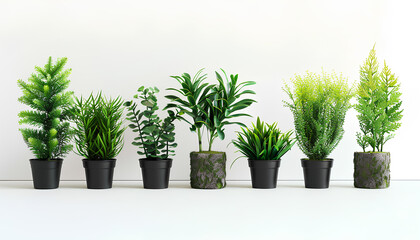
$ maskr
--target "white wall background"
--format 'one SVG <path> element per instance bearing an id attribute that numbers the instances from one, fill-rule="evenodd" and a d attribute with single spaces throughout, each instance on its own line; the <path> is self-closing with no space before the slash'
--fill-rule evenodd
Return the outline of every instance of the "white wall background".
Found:
<path id="1" fill-rule="evenodd" d="M 418 57 L 420 53 L 418 24 L 420 20 L 418 13 L 419 5 L 414 1 L 374 1 L 370 0 L 350 1 L 304 1 L 300 0 L 278 1 L 225 1 L 164 0 L 150 1 L 88 1 L 82 0 L 8 1 L 0 0 L 0 66 L 2 93 L 0 97 L 1 110 L 0 167 L 0 180 L 30 180 L 31 176 L 28 159 L 33 157 L 20 136 L 17 113 L 25 107 L 16 101 L 21 94 L 16 83 L 17 79 L 27 79 L 34 70 L 34 65 L 44 65 L 48 56 L 69 58 L 68 64 L 73 70 L 71 77 L 71 89 L 79 95 L 101 90 L 110 97 L 120 95 L 128 100 L 140 85 L 157 86 L 162 90 L 178 85 L 169 75 L 178 75 L 184 72 L 194 73 L 204 66 L 209 74 L 209 81 L 215 81 L 214 71 L 221 67 L 229 73 L 239 73 L 240 80 L 256 80 L 257 103 L 249 109 L 250 113 L 268 122 L 278 121 L 280 129 L 287 130 L 293 128 L 292 115 L 281 103 L 286 97 L 282 90 L 283 82 L 289 80 L 294 74 L 306 71 L 334 70 L 345 74 L 351 82 L 357 80 L 359 68 L 375 42 L 379 59 L 385 58 L 402 83 L 404 115 L 403 125 L 397 133 L 397 137 L 386 145 L 386 150 L 392 153 L 392 179 L 420 179 L 418 150 L 419 120 L 419 102 Z M 353 167 L 352 159 L 354 151 L 360 150 L 354 139 L 358 126 L 354 111 L 349 111 L 345 126 L 345 136 L 331 156 L 335 161 L 331 179 L 352 179 Z M 197 149 L 196 135 L 191 133 L 186 124 L 180 122 L 176 125 L 177 140 L 179 144 L 171 173 L 171 180 L 185 180 L 189 178 L 189 152 Z M 135 180 L 141 178 L 135 147 L 130 144 L 134 134 L 127 130 L 125 148 L 119 156 L 114 179 L 121 180 Z M 304 156 L 297 146 L 283 158 L 279 179 L 303 179 L 299 158 Z M 73 153 L 65 159 L 62 172 L 62 180 L 85 179 L 80 157 Z M 232 145 L 227 146 L 238 127 L 227 129 L 227 140 L 217 141 L 214 149 L 228 152 L 228 166 L 238 155 Z M 240 159 L 228 172 L 228 179 L 251 179 L 246 159 Z M 164 106 L 168 102 L 162 97 L 168 91 L 162 91 L 160 105 Z M 256 119 L 241 119 L 248 124 Z"/>

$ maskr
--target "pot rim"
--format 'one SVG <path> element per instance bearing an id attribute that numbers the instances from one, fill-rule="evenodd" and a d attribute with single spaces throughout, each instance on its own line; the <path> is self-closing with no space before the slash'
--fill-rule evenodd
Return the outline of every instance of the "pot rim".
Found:
<path id="1" fill-rule="evenodd" d="M 301 161 L 312 161 L 316 162 L 314 161 L 319 162 L 329 162 L 335 160 L 332 158 L 327 158 L 320 160 L 312 160 L 308 158 L 301 158 Z"/>
<path id="2" fill-rule="evenodd" d="M 283 160 L 281 158 L 279 159 L 273 159 L 266 160 L 258 159 L 260 160 L 253 159 L 249 159 L 248 157 L 248 161 L 279 161 Z"/>
<path id="3" fill-rule="evenodd" d="M 109 161 L 116 161 L 116 159 L 102 159 L 98 160 L 90 159 L 82 159 L 82 161 L 89 161 L 94 162 Z"/>
<path id="4" fill-rule="evenodd" d="M 222 154 L 227 152 L 219 151 L 200 151 L 202 152 L 198 151 L 193 151 L 189 153 L 192 154 Z"/>
<path id="5" fill-rule="evenodd" d="M 48 160 L 46 159 L 42 159 L 32 158 L 34 159 L 29 159 L 29 161 L 37 161 L 48 162 L 59 161 L 63 161 L 63 159 L 61 158 L 52 159 Z"/>
<path id="6" fill-rule="evenodd" d="M 356 154 L 390 154 L 390 152 L 353 152 Z"/>
<path id="7" fill-rule="evenodd" d="M 145 158 L 141 158 L 137 160 L 142 161 L 157 161 L 155 162 L 162 161 L 172 161 L 173 159 L 172 158 L 162 159 L 151 159 Z"/>

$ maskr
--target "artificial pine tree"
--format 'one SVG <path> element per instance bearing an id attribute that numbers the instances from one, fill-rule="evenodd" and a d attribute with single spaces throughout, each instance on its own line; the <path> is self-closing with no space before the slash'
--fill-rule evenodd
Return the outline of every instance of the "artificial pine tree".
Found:
<path id="1" fill-rule="evenodd" d="M 68 153 L 73 147 L 69 143 L 72 137 L 72 132 L 69 121 L 72 115 L 70 109 L 73 102 L 73 92 L 66 90 L 70 82 L 67 77 L 71 74 L 71 69 L 63 69 L 68 58 L 59 58 L 54 65 L 50 56 L 47 63 L 43 68 L 36 66 L 35 68 L 36 72 L 29 77 L 28 81 L 18 80 L 18 86 L 23 90 L 23 95 L 17 100 L 33 109 L 22 111 L 17 115 L 20 117 L 19 124 L 26 124 L 32 126 L 31 128 L 23 128 L 19 129 L 23 136 L 24 140 L 35 155 L 37 159 L 44 160 L 51 160 L 61 158 Z"/>

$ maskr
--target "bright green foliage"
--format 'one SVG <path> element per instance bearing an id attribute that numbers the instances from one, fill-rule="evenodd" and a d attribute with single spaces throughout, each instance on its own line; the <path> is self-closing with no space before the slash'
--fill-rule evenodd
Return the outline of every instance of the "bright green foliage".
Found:
<path id="1" fill-rule="evenodd" d="M 379 65 L 377 61 L 375 48 L 373 48 L 370 53 L 364 64 L 360 69 L 360 82 L 358 87 L 357 96 L 358 104 L 354 107 L 359 113 L 358 118 L 361 131 L 357 133 L 357 141 L 365 153 L 367 146 L 371 146 L 373 152 L 378 151 L 382 152 L 384 144 L 394 136 L 393 132 L 397 130 L 401 125 L 400 121 L 402 117 L 402 110 L 400 110 L 402 102 L 400 99 L 401 94 L 398 79 L 391 71 L 384 61 L 384 66 L 381 72 L 378 71 Z"/>
<path id="2" fill-rule="evenodd" d="M 168 116 L 162 121 L 155 112 L 159 109 L 157 102 L 157 98 L 155 94 L 159 92 L 158 88 L 154 87 L 146 88 L 143 86 L 138 89 L 139 94 L 134 95 L 134 99 L 139 99 L 141 104 L 147 109 L 143 111 L 137 109 L 138 105 L 133 101 L 128 101 L 124 103 L 129 111 L 127 114 L 127 119 L 133 123 L 128 126 L 135 132 L 136 132 L 140 135 L 135 138 L 132 144 L 139 147 L 140 149 L 137 153 L 140 155 L 145 155 L 147 159 L 167 159 L 171 156 L 175 155 L 173 150 L 177 145 L 175 142 L 175 128 L 173 121 L 179 117 L 179 116 L 172 111 L 168 109 Z"/>
<path id="3" fill-rule="evenodd" d="M 333 151 L 342 138 L 344 133 L 343 126 L 347 110 L 351 107 L 350 101 L 353 96 L 353 91 L 348 85 L 346 80 L 342 75 L 328 74 L 324 72 L 320 75 L 315 73 L 307 72 L 307 75 L 296 75 L 293 80 L 293 90 L 288 86 L 285 87 L 285 91 L 289 96 L 292 102 L 284 102 L 290 108 L 293 114 L 297 141 L 300 148 L 309 159 L 314 160 L 323 160 Z"/>
<path id="4" fill-rule="evenodd" d="M 122 106 L 123 102 L 120 97 L 113 99 L 107 99 L 100 93 L 95 96 L 91 93 L 87 99 L 80 98 L 76 98 L 76 104 L 73 110 L 75 116 L 74 120 L 76 124 L 75 131 L 75 141 L 78 154 L 90 160 L 106 160 L 113 159 L 121 152 L 123 145 L 123 134 L 125 129 L 122 125 L 122 118 L 123 110 Z"/>
<path id="5" fill-rule="evenodd" d="M 232 118 L 250 115 L 242 113 L 237 113 L 237 111 L 242 110 L 250 106 L 256 100 L 248 99 L 241 99 L 242 95 L 247 94 L 256 94 L 251 90 L 243 90 L 244 87 L 255 84 L 252 80 L 240 83 L 238 81 L 238 75 L 230 75 L 229 78 L 222 68 L 225 79 L 217 72 L 216 73 L 218 84 L 212 85 L 203 82 L 207 75 L 201 75 L 203 68 L 195 76 L 192 80 L 189 74 L 185 73 L 181 76 L 173 76 L 181 85 L 181 89 L 168 88 L 177 92 L 187 99 L 184 100 L 174 95 L 165 96 L 176 103 L 168 104 L 167 108 L 177 108 L 181 114 L 185 113 L 193 118 L 193 122 L 190 122 L 184 118 L 180 118 L 192 125 L 190 130 L 197 132 L 199 141 L 199 151 L 202 152 L 202 135 L 201 131 L 203 126 L 207 130 L 209 145 L 208 151 L 210 151 L 215 138 L 218 137 L 223 140 L 225 136 L 224 131 L 226 125 L 237 124 L 246 127 L 241 122 L 231 122 Z"/>
<path id="6" fill-rule="evenodd" d="M 241 128 L 242 132 L 237 132 L 238 139 L 231 142 L 239 149 L 239 151 L 249 159 L 254 160 L 278 160 L 287 152 L 292 148 L 296 141 L 291 137 L 292 131 L 286 133 L 282 133 L 277 127 L 277 123 L 269 124 L 261 121 L 259 117 L 257 119 L 256 126 L 253 122 L 251 130 L 247 127 Z"/>
<path id="7" fill-rule="evenodd" d="M 50 56 L 48 62 L 43 68 L 35 66 L 36 73 L 32 74 L 28 81 L 18 80 L 18 84 L 24 94 L 17 100 L 33 109 L 20 112 L 18 115 L 20 117 L 19 124 L 27 124 L 33 126 L 33 128 L 25 128 L 19 129 L 23 136 L 24 140 L 35 155 L 37 159 L 50 160 L 64 157 L 72 148 L 70 142 L 73 133 L 68 122 L 72 115 L 69 110 L 73 103 L 72 98 L 73 92 L 65 91 L 71 81 L 67 79 L 71 72 L 71 69 L 63 69 L 68 58 L 61 58 L 54 64 Z"/>

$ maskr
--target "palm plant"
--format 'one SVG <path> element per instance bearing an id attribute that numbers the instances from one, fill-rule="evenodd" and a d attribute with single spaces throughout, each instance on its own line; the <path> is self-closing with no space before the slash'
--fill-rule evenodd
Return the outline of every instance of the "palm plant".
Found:
<path id="1" fill-rule="evenodd" d="M 91 93 L 87 99 L 80 98 L 76 98 L 76 104 L 73 110 L 74 116 L 75 114 L 74 120 L 76 124 L 75 131 L 75 140 L 77 152 L 80 155 L 90 160 L 106 160 L 115 158 L 120 152 L 123 146 L 123 133 L 125 129 L 122 125 L 122 118 L 123 110 L 122 106 L 123 102 L 120 97 L 113 99 L 106 99 L 100 92 L 95 96 Z"/>
<path id="2" fill-rule="evenodd" d="M 174 103 L 168 104 L 165 109 L 176 108 L 180 114 L 186 114 L 193 118 L 191 122 L 181 116 L 180 118 L 191 125 L 190 130 L 197 133 L 199 144 L 199 151 L 202 152 L 202 130 L 207 130 L 209 146 L 208 151 L 211 151 L 214 140 L 218 137 L 223 140 L 225 136 L 224 131 L 226 125 L 235 124 L 245 127 L 245 125 L 239 122 L 232 122 L 231 119 L 243 116 L 251 116 L 248 114 L 236 112 L 251 106 L 250 105 L 256 101 L 252 99 L 241 99 L 242 95 L 247 94 L 256 94 L 251 90 L 243 90 L 244 87 L 255 84 L 252 80 L 240 83 L 238 81 L 238 75 L 230 75 L 229 79 L 223 68 L 220 70 L 224 73 L 225 80 L 217 71 L 216 74 L 218 85 L 212 85 L 203 82 L 206 78 L 206 74 L 202 74 L 203 68 L 191 79 L 189 73 L 185 73 L 181 76 L 173 76 L 181 85 L 181 89 L 168 88 L 168 90 L 176 91 L 186 99 L 182 99 L 175 95 L 169 95 L 165 97 L 169 99 Z"/>
<path id="3" fill-rule="evenodd" d="M 35 68 L 37 73 L 32 74 L 28 81 L 18 80 L 18 84 L 24 93 L 18 100 L 22 103 L 34 109 L 30 110 L 21 111 L 18 116 L 20 117 L 19 124 L 28 124 L 35 128 L 25 128 L 19 129 L 23 135 L 23 139 L 35 155 L 37 159 L 44 160 L 50 160 L 60 158 L 66 155 L 73 148 L 70 143 L 73 133 L 70 127 L 69 119 L 73 116 L 69 110 L 73 103 L 72 98 L 73 92 L 66 90 L 71 80 L 67 79 L 71 72 L 71 69 L 63 70 L 68 58 L 61 58 L 54 64 L 50 56 L 47 63 L 43 68 L 36 66 Z"/>
<path id="4" fill-rule="evenodd" d="M 293 89 L 286 85 L 284 90 L 290 98 L 291 102 L 285 102 L 286 106 L 290 108 L 293 114 L 296 136 L 299 147 L 310 160 L 323 160 L 333 151 L 342 138 L 344 133 L 343 126 L 347 110 L 351 107 L 350 101 L 353 96 L 352 88 L 347 84 L 347 80 L 342 76 L 334 73 L 328 74 L 324 72 L 320 74 L 308 72 L 306 75 L 296 75 L 293 81 Z"/>
<path id="5" fill-rule="evenodd" d="M 138 104 L 133 101 L 128 101 L 123 104 L 129 111 L 127 114 L 127 120 L 132 122 L 129 126 L 133 131 L 138 133 L 138 135 L 131 144 L 139 147 L 140 151 L 136 152 L 140 155 L 145 155 L 147 159 L 167 159 L 171 156 L 175 155 L 173 149 L 178 145 L 175 142 L 175 128 L 173 121 L 179 117 L 177 114 L 170 110 L 167 111 L 168 115 L 163 121 L 157 116 L 156 112 L 159 108 L 157 104 L 157 98 L 155 94 L 159 92 L 159 89 L 155 87 L 146 88 L 143 86 L 138 89 L 139 94 L 134 95 L 134 99 L 139 99 L 142 106 L 147 109 L 143 111 L 138 110 Z"/>
<path id="6" fill-rule="evenodd" d="M 277 127 L 277 123 L 269 124 L 262 121 L 258 116 L 256 124 L 253 123 L 251 129 L 246 127 L 245 128 L 241 128 L 241 132 L 238 132 L 237 136 L 237 140 L 233 140 L 232 142 L 238 149 L 241 153 L 249 159 L 254 160 L 278 160 L 286 153 L 292 148 L 296 141 L 292 137 L 292 131 L 288 131 L 287 133 L 282 133 Z"/>

